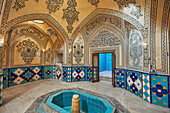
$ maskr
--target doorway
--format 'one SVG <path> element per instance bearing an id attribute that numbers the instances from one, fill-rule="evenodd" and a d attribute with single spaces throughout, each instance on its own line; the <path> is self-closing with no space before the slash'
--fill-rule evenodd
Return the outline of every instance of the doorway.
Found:
<path id="1" fill-rule="evenodd" d="M 100 82 L 98 81 L 103 80 L 110 81 L 114 87 L 115 85 L 115 76 L 114 74 L 116 65 L 115 61 L 116 63 L 116 57 L 115 52 L 101 52 L 97 53 L 93 53 L 92 56 L 92 82 Z"/>

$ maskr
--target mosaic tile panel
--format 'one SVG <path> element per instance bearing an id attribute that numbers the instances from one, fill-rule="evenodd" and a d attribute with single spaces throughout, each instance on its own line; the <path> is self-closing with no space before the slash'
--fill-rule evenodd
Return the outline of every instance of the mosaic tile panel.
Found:
<path id="1" fill-rule="evenodd" d="M 8 87 L 8 83 L 9 79 L 8 80 L 9 76 L 8 70 L 10 69 L 3 69 L 3 89 L 7 88 Z"/>
<path id="2" fill-rule="evenodd" d="M 133 93 L 138 96 L 142 98 L 142 73 L 134 71 L 128 70 L 127 71 L 127 90 L 131 92 L 132 93 Z"/>
<path id="3" fill-rule="evenodd" d="M 48 79 L 53 78 L 53 66 L 44 66 L 44 79 Z"/>
<path id="4" fill-rule="evenodd" d="M 72 82 L 85 81 L 85 67 L 72 67 Z"/>
<path id="5" fill-rule="evenodd" d="M 63 81 L 67 82 L 67 71 L 68 71 L 67 67 L 63 67 L 63 78 L 62 76 Z"/>
<path id="6" fill-rule="evenodd" d="M 143 84 L 143 98 L 145 101 L 150 102 L 150 75 L 145 73 L 142 74 L 142 79 L 143 83 L 142 86 Z"/>
<path id="7" fill-rule="evenodd" d="M 169 107 L 168 104 L 168 91 L 169 93 L 168 89 L 169 91 L 168 84 L 168 76 L 167 76 L 151 75 L 151 100 L 153 104 L 160 105 L 165 107 Z"/>
<path id="8" fill-rule="evenodd" d="M 67 78 L 67 82 L 72 82 L 72 76 L 71 78 L 72 74 L 72 70 L 71 72 L 72 68 L 70 67 L 68 67 L 68 72 L 67 76 L 68 74 Z"/>
<path id="9" fill-rule="evenodd" d="M 3 75 L 0 75 L 0 107 L 2 104 L 2 94 L 3 82 Z"/>
<path id="10" fill-rule="evenodd" d="M 56 65 L 54 65 L 53 68 L 53 78 L 56 78 Z"/>
<path id="11" fill-rule="evenodd" d="M 92 67 L 87 67 L 87 81 L 91 81 L 92 83 Z"/>
<path id="12" fill-rule="evenodd" d="M 98 71 L 95 67 L 94 70 L 94 78 L 92 79 L 97 80 L 98 78 L 97 74 L 98 72 Z"/>
<path id="13" fill-rule="evenodd" d="M 62 70 L 60 66 L 56 66 L 56 79 L 61 79 L 62 77 Z"/>
<path id="14" fill-rule="evenodd" d="M 124 69 L 117 69 L 115 70 L 115 74 L 116 80 L 115 78 L 116 87 L 120 87 L 121 88 L 126 89 L 126 70 Z"/>
<path id="15" fill-rule="evenodd" d="M 29 82 L 36 81 L 41 79 L 42 75 L 41 67 L 39 66 L 35 67 L 28 67 L 14 68 L 10 70 L 12 70 L 10 78 L 11 82 L 10 80 L 10 86 L 13 86 Z"/>

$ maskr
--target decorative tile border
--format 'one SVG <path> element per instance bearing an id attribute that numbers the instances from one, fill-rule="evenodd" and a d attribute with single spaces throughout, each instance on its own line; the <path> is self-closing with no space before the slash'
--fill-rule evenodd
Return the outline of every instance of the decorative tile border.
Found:
<path id="1" fill-rule="evenodd" d="M 7 88 L 8 87 L 17 85 L 29 82 L 31 82 L 43 79 L 48 79 L 53 78 L 54 73 L 53 68 L 55 66 L 51 65 L 49 66 L 35 66 L 25 67 L 11 68 L 3 69 L 3 89 Z"/>
<path id="2" fill-rule="evenodd" d="M 3 75 L 0 75 L 0 107 L 2 104 L 2 94 L 3 82 Z"/>
<path id="3" fill-rule="evenodd" d="M 146 73 L 144 73 L 142 74 L 143 88 L 143 99 L 147 101 L 147 102 L 151 102 L 150 96 L 151 98 L 150 89 L 150 75 Z"/>
<path id="4" fill-rule="evenodd" d="M 126 87 L 126 70 L 124 69 L 115 69 L 115 79 L 116 77 L 115 81 L 116 87 L 119 87 L 125 89 Z"/>

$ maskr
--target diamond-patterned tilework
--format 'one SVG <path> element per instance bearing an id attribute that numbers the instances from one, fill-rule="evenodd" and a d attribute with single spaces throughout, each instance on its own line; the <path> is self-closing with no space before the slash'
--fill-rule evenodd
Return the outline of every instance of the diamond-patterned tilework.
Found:
<path id="1" fill-rule="evenodd" d="M 8 70 L 10 69 L 3 69 L 3 89 L 7 88 L 8 86 L 8 79 L 9 75 Z"/>
<path id="2" fill-rule="evenodd" d="M 126 70 L 124 69 L 117 69 L 115 70 L 115 74 L 116 80 L 115 78 L 116 87 L 120 87 L 121 88 L 126 89 Z"/>
<path id="3" fill-rule="evenodd" d="M 168 104 L 168 91 L 169 93 L 168 88 L 169 90 L 168 85 L 168 76 L 167 76 L 151 75 L 151 92 L 152 96 L 151 94 L 152 99 L 152 103 L 157 105 L 166 106 L 164 107 L 169 107 Z"/>
<path id="4" fill-rule="evenodd" d="M 148 102 L 150 102 L 150 75 L 148 74 L 143 73 L 142 75 L 143 87 L 143 99 L 147 101 Z"/>
<path id="5" fill-rule="evenodd" d="M 61 67 L 57 66 L 56 67 L 56 77 L 57 79 L 61 79 L 62 77 L 62 71 Z"/>
<path id="6" fill-rule="evenodd" d="M 30 67 L 14 68 L 12 69 L 12 73 L 10 79 L 11 79 L 10 83 L 11 81 L 10 85 L 12 86 L 25 83 L 39 80 L 41 79 L 42 75 L 41 67 L 39 66 L 35 67 Z"/>
<path id="7" fill-rule="evenodd" d="M 92 67 L 87 67 L 87 81 L 92 81 Z"/>
<path id="8" fill-rule="evenodd" d="M 44 79 L 48 79 L 53 78 L 53 66 L 44 66 Z"/>
<path id="9" fill-rule="evenodd" d="M 3 75 L 0 75 L 0 107 L 2 104 L 2 91 L 3 85 L 2 87 L 3 83 Z"/>
<path id="10" fill-rule="evenodd" d="M 63 67 L 63 75 L 62 79 L 63 77 L 63 81 L 67 82 L 67 70 L 68 72 L 67 67 Z"/>
<path id="11" fill-rule="evenodd" d="M 131 92 L 132 93 L 133 93 L 138 96 L 142 98 L 142 73 L 134 71 L 128 70 L 127 71 L 127 90 Z"/>
<path id="12" fill-rule="evenodd" d="M 72 67 L 72 82 L 83 81 L 85 81 L 85 68 L 83 67 Z"/>

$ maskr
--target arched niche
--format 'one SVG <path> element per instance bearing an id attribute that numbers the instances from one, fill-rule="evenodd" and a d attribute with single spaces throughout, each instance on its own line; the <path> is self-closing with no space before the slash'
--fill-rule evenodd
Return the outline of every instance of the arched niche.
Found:
<path id="1" fill-rule="evenodd" d="M 87 45 L 87 53 L 88 55 L 86 56 L 88 60 L 87 66 L 88 65 L 92 65 L 92 53 L 98 52 L 111 51 L 115 51 L 116 57 L 116 66 L 119 67 L 124 67 L 125 65 L 126 58 L 126 54 L 125 47 L 126 47 L 123 36 L 122 35 L 120 30 L 113 26 L 112 27 L 107 25 L 101 25 L 101 26 L 94 30 L 89 36 L 89 38 L 86 43 Z"/>

